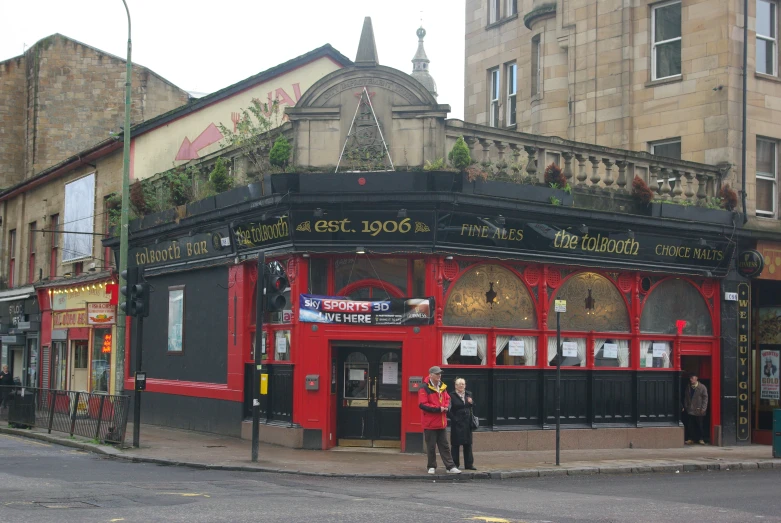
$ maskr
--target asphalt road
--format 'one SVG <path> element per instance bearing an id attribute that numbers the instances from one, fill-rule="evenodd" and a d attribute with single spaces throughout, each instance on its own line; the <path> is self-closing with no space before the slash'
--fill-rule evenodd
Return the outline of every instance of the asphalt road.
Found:
<path id="1" fill-rule="evenodd" d="M 421 521 L 552 522 L 585 521 L 690 521 L 694 523 L 768 521 L 781 521 L 781 471 L 775 470 L 605 476 L 572 476 L 494 481 L 389 481 L 333 479 L 259 473 L 209 471 L 122 462 L 51 444 L 0 434 L 0 522 L 127 522 L 180 521 L 192 522 L 289 521 L 364 523 Z"/>

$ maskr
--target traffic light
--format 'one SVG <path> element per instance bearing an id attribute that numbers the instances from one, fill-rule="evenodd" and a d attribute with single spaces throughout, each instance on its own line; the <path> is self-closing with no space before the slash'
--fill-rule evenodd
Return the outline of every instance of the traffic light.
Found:
<path id="1" fill-rule="evenodd" d="M 142 282 L 133 286 L 133 290 L 131 292 L 132 300 L 131 308 L 134 314 L 133 315 L 137 317 L 149 317 L 150 286 L 148 283 Z"/>
<path id="2" fill-rule="evenodd" d="M 275 312 L 282 311 L 287 304 L 287 300 L 284 294 L 285 290 L 289 287 L 289 283 L 283 272 L 270 266 L 267 269 L 265 290 L 266 300 L 266 312 Z"/>
<path id="3" fill-rule="evenodd" d="M 120 308 L 125 315 L 130 316 L 136 316 L 133 312 L 133 303 L 135 299 L 135 293 L 138 277 L 138 267 L 123 270 L 120 277 L 124 280 L 124 284 L 119 288 L 122 296 L 120 299 Z"/>

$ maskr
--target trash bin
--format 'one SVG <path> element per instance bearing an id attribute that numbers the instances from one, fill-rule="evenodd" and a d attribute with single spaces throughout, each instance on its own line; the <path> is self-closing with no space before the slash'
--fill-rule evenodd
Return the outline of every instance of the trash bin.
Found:
<path id="1" fill-rule="evenodd" d="M 773 449 L 773 458 L 781 458 L 781 409 L 775 409 L 773 415 L 772 445 Z"/>
<path id="2" fill-rule="evenodd" d="M 35 401 L 36 395 L 34 391 L 28 390 L 22 388 L 14 391 L 12 401 L 9 406 L 8 421 L 13 427 L 20 428 L 29 428 L 35 425 L 35 409 L 36 405 Z"/>

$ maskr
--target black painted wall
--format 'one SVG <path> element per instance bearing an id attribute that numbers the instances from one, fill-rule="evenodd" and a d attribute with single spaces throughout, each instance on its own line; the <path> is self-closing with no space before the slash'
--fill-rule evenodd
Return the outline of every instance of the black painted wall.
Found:
<path id="1" fill-rule="evenodd" d="M 737 313 L 738 303 L 730 301 L 721 301 L 721 310 L 721 407 L 722 444 L 728 446 L 745 443 L 737 441 L 737 322 Z M 721 298 L 725 292 L 737 292 L 737 284 L 745 280 L 732 269 L 728 275 L 721 283 Z"/>
<path id="2" fill-rule="evenodd" d="M 144 392 L 141 401 L 141 423 L 220 434 L 236 437 L 241 437 L 242 403 L 213 399 Z M 143 444 L 144 435 L 142 426 L 141 433 L 141 440 Z M 131 395 L 131 405 L 135 395 Z M 133 437 L 129 433 L 128 440 Z M 132 420 L 132 405 L 131 407 L 131 422 Z"/>
<path id="3" fill-rule="evenodd" d="M 228 295 L 228 271 L 226 267 L 216 267 L 150 277 L 146 278 L 153 290 L 150 295 L 150 316 L 144 319 L 142 366 L 150 378 L 227 384 Z M 184 338 L 183 353 L 169 353 L 167 349 L 168 325 L 168 287 L 185 285 Z M 130 366 L 135 370 L 135 358 Z"/>

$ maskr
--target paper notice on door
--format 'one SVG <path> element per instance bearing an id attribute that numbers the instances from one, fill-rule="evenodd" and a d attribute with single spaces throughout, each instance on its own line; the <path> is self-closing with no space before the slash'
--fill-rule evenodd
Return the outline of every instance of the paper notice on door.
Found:
<path id="1" fill-rule="evenodd" d="M 382 384 L 394 385 L 398 384 L 398 362 L 383 362 L 382 367 Z"/>
<path id="2" fill-rule="evenodd" d="M 563 357 L 571 357 L 576 358 L 578 357 L 577 348 L 577 342 L 562 342 L 562 351 Z"/>
<path id="3" fill-rule="evenodd" d="M 653 358 L 662 358 L 666 355 L 667 351 L 667 343 L 653 343 Z"/>
<path id="4" fill-rule="evenodd" d="M 645 358 L 645 367 L 648 368 L 652 368 L 653 366 L 653 357 L 651 354 L 647 354 Z"/>
<path id="5" fill-rule="evenodd" d="M 523 340 L 509 340 L 509 356 L 518 356 L 520 357 L 525 356 L 525 346 Z"/>
<path id="6" fill-rule="evenodd" d="M 618 355 L 618 345 L 610 343 L 605 343 L 603 347 L 603 358 L 610 359 L 617 359 Z"/>
<path id="7" fill-rule="evenodd" d="M 287 351 L 287 341 L 286 337 L 282 336 L 276 338 L 276 352 L 282 354 L 286 353 Z"/>
<path id="8" fill-rule="evenodd" d="M 365 370 L 363 369 L 350 369 L 349 372 L 349 380 L 352 381 L 363 381 L 365 378 Z"/>
<path id="9" fill-rule="evenodd" d="M 460 356 L 477 356 L 477 342 L 474 340 L 462 340 L 460 346 Z"/>

